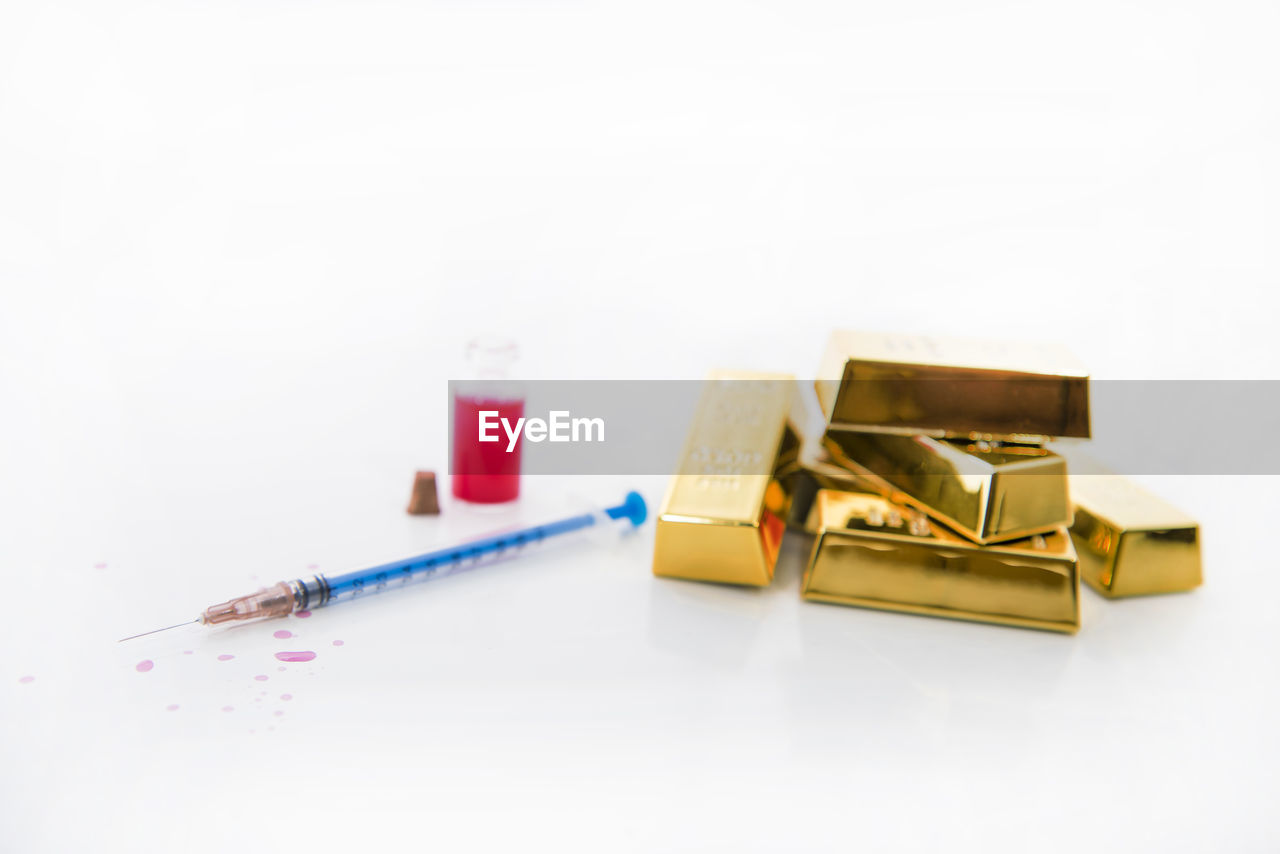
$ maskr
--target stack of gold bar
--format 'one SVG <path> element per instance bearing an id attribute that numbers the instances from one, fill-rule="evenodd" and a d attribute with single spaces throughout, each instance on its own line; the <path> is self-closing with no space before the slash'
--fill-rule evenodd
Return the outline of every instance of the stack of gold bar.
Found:
<path id="1" fill-rule="evenodd" d="M 1066 459 L 1049 446 L 1056 438 L 1086 439 L 1090 436 L 1089 377 L 1061 349 L 970 340 L 837 332 L 830 339 L 815 389 L 824 420 L 820 437 L 799 429 L 786 375 L 716 374 L 708 385 L 682 463 L 658 516 L 654 572 L 671 577 L 761 586 L 770 584 L 784 527 L 815 538 L 802 583 L 803 596 L 809 600 L 1073 633 L 1080 627 L 1079 578 L 1109 597 L 1192 589 L 1201 582 L 1197 523 L 1117 475 L 1068 475 Z"/>
<path id="2" fill-rule="evenodd" d="M 817 383 L 818 400 L 827 421 L 821 446 L 831 463 L 868 481 L 874 497 L 820 491 L 811 511 L 816 540 L 802 586 L 806 599 L 1068 632 L 1079 627 L 1079 578 L 1076 554 L 1067 531 L 1072 518 L 1065 461 L 1043 446 L 1051 438 L 1089 436 L 1088 377 L 1066 354 L 1053 348 L 963 340 L 839 332 L 831 336 Z"/>

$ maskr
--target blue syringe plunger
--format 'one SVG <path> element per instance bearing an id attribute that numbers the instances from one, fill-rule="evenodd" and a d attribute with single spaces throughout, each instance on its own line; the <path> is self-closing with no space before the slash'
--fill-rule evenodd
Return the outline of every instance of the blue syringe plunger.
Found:
<path id="1" fill-rule="evenodd" d="M 606 509 L 606 513 L 614 520 L 625 518 L 629 520 L 634 527 L 639 527 L 647 519 L 647 506 L 642 496 L 636 491 L 632 490 L 628 492 L 622 504 Z"/>

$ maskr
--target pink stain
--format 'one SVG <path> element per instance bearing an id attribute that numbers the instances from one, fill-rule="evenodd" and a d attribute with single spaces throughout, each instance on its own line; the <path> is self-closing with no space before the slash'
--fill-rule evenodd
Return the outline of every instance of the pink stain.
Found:
<path id="1" fill-rule="evenodd" d="M 310 570 L 318 569 L 319 565 L 315 563 L 312 563 L 307 565 L 307 569 L 312 569 Z"/>
<path id="2" fill-rule="evenodd" d="M 185 655 L 189 655 L 193 654 L 194 650 L 184 650 L 183 653 Z"/>
<path id="3" fill-rule="evenodd" d="M 231 654 L 222 654 L 216 657 L 220 661 L 226 661 L 234 659 L 235 656 Z"/>
<path id="4" fill-rule="evenodd" d="M 278 660 L 286 662 L 305 662 L 313 660 L 316 656 L 316 653 L 312 651 L 285 651 L 275 653 L 275 656 Z"/>
<path id="5" fill-rule="evenodd" d="M 166 707 L 166 710 L 171 712 L 179 709 L 179 704 L 171 704 Z"/>
<path id="6" fill-rule="evenodd" d="M 297 618 L 301 618 L 303 619 L 311 617 L 311 611 L 303 609 L 305 610 L 296 611 L 295 615 Z"/>
<path id="7" fill-rule="evenodd" d="M 230 712 L 234 711 L 234 707 L 229 705 L 222 707 L 222 711 L 225 712 Z"/>
<path id="8" fill-rule="evenodd" d="M 282 672 L 287 670 L 288 669 L 284 666 L 282 665 L 277 668 L 277 670 Z"/>
<path id="9" fill-rule="evenodd" d="M 94 564 L 94 568 L 99 570 L 107 568 L 107 563 L 103 562 L 99 562 Z"/>
<path id="10" fill-rule="evenodd" d="M 31 675 L 27 675 L 19 678 L 19 683 L 27 684 L 33 682 L 35 679 L 35 677 Z"/>
<path id="11" fill-rule="evenodd" d="M 265 675 L 257 675 L 253 677 L 257 681 L 267 681 L 269 677 Z"/>
<path id="12" fill-rule="evenodd" d="M 293 636 L 292 632 L 288 630 L 281 629 L 274 632 L 274 637 L 278 639 L 287 639 Z"/>
<path id="13" fill-rule="evenodd" d="M 332 646 L 339 647 L 344 645 L 344 641 L 339 639 L 340 640 L 335 640 L 332 642 Z"/>
<path id="14" fill-rule="evenodd" d="M 292 695 L 287 693 L 280 695 L 280 699 L 283 701 L 288 701 L 292 699 Z"/>
<path id="15" fill-rule="evenodd" d="M 139 672 L 147 672 L 153 669 L 154 665 L 154 662 L 150 660 L 142 660 L 135 666 L 135 670 Z"/>
<path id="16" fill-rule="evenodd" d="M 273 713 L 275 717 L 279 717 L 283 715 L 284 714 L 282 710 L 277 710 Z"/>

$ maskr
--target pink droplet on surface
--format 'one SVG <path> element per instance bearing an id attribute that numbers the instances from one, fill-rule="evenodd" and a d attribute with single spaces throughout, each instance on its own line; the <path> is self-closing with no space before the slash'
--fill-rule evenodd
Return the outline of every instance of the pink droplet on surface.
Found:
<path id="1" fill-rule="evenodd" d="M 231 654 L 222 654 L 216 657 L 220 661 L 226 661 L 234 659 L 235 656 Z"/>
<path id="2" fill-rule="evenodd" d="M 340 639 L 332 641 L 332 645 L 336 647 L 344 646 L 344 641 Z"/>
<path id="3" fill-rule="evenodd" d="M 281 629 L 274 632 L 274 637 L 278 639 L 287 639 L 292 637 L 293 633 L 288 630 Z"/>
<path id="4" fill-rule="evenodd" d="M 183 653 L 185 655 L 189 655 L 193 654 L 194 650 L 184 650 Z"/>
<path id="5" fill-rule="evenodd" d="M 296 611 L 295 616 L 298 618 L 309 618 L 311 615 L 311 611 L 303 609 L 305 610 Z"/>
<path id="6" fill-rule="evenodd" d="M 229 705 L 222 707 L 222 711 L 225 712 L 230 712 L 234 711 L 234 707 Z"/>
<path id="7" fill-rule="evenodd" d="M 166 707 L 166 710 L 171 712 L 179 709 L 179 704 L 171 704 Z"/>
<path id="8" fill-rule="evenodd" d="M 265 675 L 256 675 L 252 678 L 257 681 L 267 681 L 269 677 Z"/>
<path id="9" fill-rule="evenodd" d="M 139 672 L 147 672 L 153 669 L 154 665 L 154 662 L 150 660 L 143 660 L 135 665 L 135 670 Z"/>
<path id="10" fill-rule="evenodd" d="M 275 653 L 275 656 L 278 660 L 286 662 L 305 662 L 310 661 L 316 658 L 316 653 L 312 651 L 283 651 Z"/>
<path id="11" fill-rule="evenodd" d="M 99 562 L 94 564 L 94 568 L 99 570 L 107 568 L 107 563 L 103 562 Z"/>
<path id="12" fill-rule="evenodd" d="M 292 695 L 287 693 L 280 695 L 280 699 L 283 701 L 288 701 L 292 699 Z"/>
<path id="13" fill-rule="evenodd" d="M 18 682 L 25 684 L 33 682 L 35 679 L 35 677 L 31 675 L 26 675 L 18 679 Z"/>

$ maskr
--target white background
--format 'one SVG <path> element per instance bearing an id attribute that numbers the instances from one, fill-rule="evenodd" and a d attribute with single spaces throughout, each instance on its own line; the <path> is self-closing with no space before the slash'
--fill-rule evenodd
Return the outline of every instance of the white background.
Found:
<path id="1" fill-rule="evenodd" d="M 762 592 L 656 580 L 649 575 L 652 528 L 614 547 L 570 549 L 288 621 L 299 638 L 277 642 L 272 626 L 183 630 L 119 646 L 115 638 L 187 617 L 208 603 L 277 579 L 400 557 L 515 519 L 546 519 L 580 496 L 612 499 L 633 483 L 625 478 L 529 479 L 519 508 L 491 517 L 450 506 L 438 520 L 403 514 L 414 468 L 445 469 L 445 388 L 470 334 L 509 331 L 520 339 L 527 377 L 698 377 L 715 365 L 812 373 L 832 326 L 1065 340 L 1099 378 L 1277 378 L 1279 9 L 1263 2 L 909 3 L 262 2 L 3 3 L 0 58 L 0 846 L 8 851 L 421 850 L 1204 850 L 1276 849 L 1279 576 L 1272 535 L 1276 477 L 1147 479 L 1203 522 L 1207 584 L 1194 594 L 1109 603 L 1085 592 L 1082 632 L 1073 637 L 801 603 L 796 590 L 806 544 L 788 543 L 774 588 Z M 272 652 L 315 649 L 317 660 L 279 672 Z M 1212 440 L 1234 455 L 1267 438 L 1242 433 Z M 639 483 L 656 502 L 662 481 Z"/>

